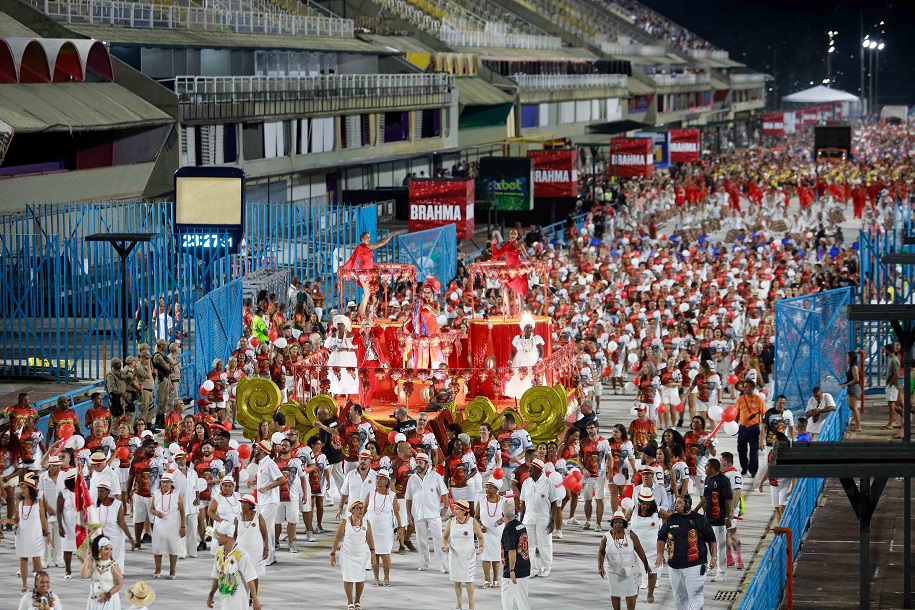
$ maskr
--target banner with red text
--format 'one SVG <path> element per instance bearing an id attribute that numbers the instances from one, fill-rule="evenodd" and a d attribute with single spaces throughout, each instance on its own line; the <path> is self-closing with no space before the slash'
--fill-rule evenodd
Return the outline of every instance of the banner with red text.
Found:
<path id="1" fill-rule="evenodd" d="M 650 176 L 654 174 L 654 141 L 648 138 L 612 138 L 610 142 L 610 161 L 609 166 L 611 175 L 623 177 Z"/>
<path id="2" fill-rule="evenodd" d="M 763 121 L 762 126 L 762 135 L 767 136 L 782 136 L 786 135 L 784 115 L 783 113 L 767 113 L 762 116 Z"/>
<path id="3" fill-rule="evenodd" d="M 542 198 L 578 197 L 578 151 L 574 149 L 563 149 L 561 150 L 542 150 L 528 151 L 526 156 L 533 159 L 534 181 L 534 198 Z"/>
<path id="4" fill-rule="evenodd" d="M 803 125 L 814 125 L 818 122 L 819 118 L 819 107 L 812 107 L 803 109 Z"/>
<path id="5" fill-rule="evenodd" d="M 671 162 L 682 163 L 695 162 L 700 160 L 700 131 L 697 129 L 673 129 L 669 131 L 670 143 L 669 145 Z"/>
<path id="6" fill-rule="evenodd" d="M 409 220 L 408 227 L 410 232 L 439 227 L 455 223 L 457 239 L 461 240 L 471 238 L 475 232 L 474 209 L 474 179 L 414 179 L 409 182 Z"/>

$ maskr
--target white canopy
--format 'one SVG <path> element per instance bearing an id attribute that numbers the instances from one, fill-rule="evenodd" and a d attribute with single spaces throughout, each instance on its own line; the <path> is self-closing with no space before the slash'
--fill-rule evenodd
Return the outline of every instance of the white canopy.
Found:
<path id="1" fill-rule="evenodd" d="M 822 85 L 818 85 L 811 88 L 782 97 L 782 102 L 797 103 L 811 103 L 809 104 L 840 102 L 860 102 L 859 98 L 847 92 L 841 90 L 829 88 Z"/>

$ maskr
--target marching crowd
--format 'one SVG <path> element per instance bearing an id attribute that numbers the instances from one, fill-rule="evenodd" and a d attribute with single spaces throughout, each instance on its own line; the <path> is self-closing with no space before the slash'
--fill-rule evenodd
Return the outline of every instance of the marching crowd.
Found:
<path id="1" fill-rule="evenodd" d="M 775 443 L 814 438 L 836 406 L 830 395 L 816 388 L 807 406 L 773 396 L 775 300 L 858 283 L 859 259 L 838 228 L 848 203 L 876 225 L 892 215 L 893 200 L 908 194 L 912 169 L 871 151 L 903 145 L 898 134 L 867 127 L 859 141 L 862 161 L 817 169 L 801 147 L 755 148 L 724 153 L 677 173 L 618 183 L 583 177 L 584 200 L 593 205 L 582 227 L 571 222 L 565 236 L 548 240 L 536 230 L 510 232 L 507 242 L 523 258 L 551 261 L 547 297 L 538 277 L 512 288 L 528 310 L 552 317 L 552 340 L 577 345 L 573 407 L 563 437 L 535 445 L 516 417 L 506 413 L 498 430 L 484 423 L 472 438 L 457 425 L 442 439 L 432 432 L 429 414 L 397 409 L 389 450 L 364 406 L 349 400 L 336 416 L 321 408 L 306 439 L 277 411 L 248 446 L 231 437 L 236 414 L 234 388 L 243 375 L 268 377 L 289 394 L 294 366 L 326 342 L 324 302 L 318 284 L 295 284 L 286 297 L 296 309 L 287 319 L 282 299 L 265 294 L 244 307 L 245 336 L 227 364 L 214 362 L 192 415 L 176 393 L 178 346 L 162 338 L 128 362 L 112 361 L 108 407 L 100 394 L 82 419 L 63 397 L 50 417 L 45 439 L 26 394 L 7 410 L 9 428 L 0 438 L 6 532 L 13 530 L 24 596 L 22 608 L 60 608 L 47 587 L 45 566 L 63 566 L 65 579 L 73 576 L 73 554 L 83 560 L 80 576 L 92 579 L 90 609 L 117 610 L 124 574 L 150 570 L 143 555 L 127 554 L 150 546 L 154 578 L 180 578 L 179 559 L 205 557 L 214 564 L 207 605 L 228 608 L 260 607 L 259 583 L 283 546 L 290 554 L 326 535 L 331 542 L 330 563 L 340 566 L 349 610 L 360 610 L 367 568 L 372 570 L 372 586 L 390 587 L 391 555 L 417 551 L 417 569 L 449 573 L 458 606 L 473 604 L 477 561 L 483 563 L 483 588 L 499 587 L 504 608 L 529 608 L 528 582 L 551 576 L 554 543 L 570 526 L 599 533 L 599 574 L 608 580 L 613 607 L 634 607 L 641 586 L 652 603 L 660 569 L 665 563 L 678 608 L 700 607 L 707 573 L 719 580 L 744 567 L 737 527 L 745 502 L 742 494 L 769 481 L 776 512 L 786 505 L 792 481 L 770 478 L 758 455 Z M 460 265 L 457 276 L 442 289 L 441 327 L 465 328 L 468 318 L 502 314 L 501 287 L 473 280 Z M 632 398 L 631 420 L 610 426 L 597 421 L 609 395 Z M 327 315 L 346 337 L 361 320 L 355 302 Z M 391 318 L 405 317 L 411 305 L 412 286 L 396 286 L 387 309 Z M 860 365 L 850 353 L 845 386 L 853 399 Z M 718 434 L 738 435 L 737 455 L 717 449 Z M 336 505 L 339 524 L 325 526 L 325 509 Z M 891 402 L 889 428 L 903 416 Z M 484 257 L 504 251 L 496 237 Z M 886 381 L 898 387 L 898 364 Z M 855 193 L 864 193 L 865 209 L 858 210 Z M 251 340 L 269 331 L 270 341 Z M 30 591 L 29 572 L 38 574 Z M 80 532 L 92 522 L 99 530 Z"/>

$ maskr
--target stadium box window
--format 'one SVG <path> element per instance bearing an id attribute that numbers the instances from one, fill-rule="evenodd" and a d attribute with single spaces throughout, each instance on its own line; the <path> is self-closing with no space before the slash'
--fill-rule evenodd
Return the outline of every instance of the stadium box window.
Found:
<path id="1" fill-rule="evenodd" d="M 441 137 L 442 110 L 437 108 L 425 109 L 418 113 L 421 123 L 421 128 L 419 132 L 421 138 L 436 138 Z"/>
<path id="2" fill-rule="evenodd" d="M 243 155 L 246 160 L 262 159 L 265 158 L 264 136 L 264 125 L 261 123 L 244 123 L 242 131 L 242 137 Z"/>
<path id="3" fill-rule="evenodd" d="M 409 112 L 386 112 L 382 114 L 383 120 L 383 142 L 388 143 L 408 141 L 410 138 Z"/>
<path id="4" fill-rule="evenodd" d="M 521 128 L 531 128 L 539 126 L 539 105 L 535 104 L 529 104 L 527 105 L 522 105 L 521 110 Z"/>

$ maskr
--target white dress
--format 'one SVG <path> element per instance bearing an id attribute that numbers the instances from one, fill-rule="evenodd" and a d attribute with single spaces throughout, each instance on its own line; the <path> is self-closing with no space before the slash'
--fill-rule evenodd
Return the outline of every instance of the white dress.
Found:
<path id="1" fill-rule="evenodd" d="M 256 514 L 254 519 L 250 521 L 245 521 L 239 518 L 237 525 L 237 546 L 246 552 L 249 557 L 258 577 L 265 575 L 266 561 L 263 557 L 264 541 L 259 526 L 259 520 Z"/>
<path id="2" fill-rule="evenodd" d="M 354 526 L 350 518 L 346 518 L 344 522 L 345 526 L 344 534 L 341 546 L 340 560 L 343 582 L 365 582 L 365 566 L 370 557 L 370 552 L 366 538 L 368 525 L 364 523 L 360 526 Z"/>
<path id="3" fill-rule="evenodd" d="M 93 567 L 91 575 L 91 583 L 89 599 L 87 603 L 86 610 L 120 610 L 121 607 L 119 595 L 115 594 L 105 603 L 99 602 L 98 597 L 103 593 L 109 591 L 115 586 L 112 570 L 116 564 L 110 560 L 105 565 L 101 565 L 97 561 Z"/>
<path id="4" fill-rule="evenodd" d="M 606 541 L 606 547 L 605 568 L 611 596 L 625 598 L 637 595 L 641 579 L 641 574 L 637 565 L 637 557 L 628 530 L 623 539 L 618 541 L 613 539 L 612 532 L 608 531 L 605 535 Z"/>
<path id="5" fill-rule="evenodd" d="M 337 351 L 344 348 L 349 349 L 356 349 L 350 337 L 339 339 L 334 336 L 328 336 L 323 345 L 331 352 L 327 361 L 327 367 L 355 367 L 349 370 L 340 370 L 338 375 L 332 370 L 328 370 L 328 378 L 330 382 L 330 392 L 335 395 L 342 394 L 359 394 L 358 376 L 355 368 L 358 364 L 355 351 Z"/>
<path id="6" fill-rule="evenodd" d="M 36 606 L 34 604 L 33 592 L 29 591 L 28 593 L 24 594 L 19 603 L 18 610 L 35 610 Z M 49 598 L 45 607 L 49 610 L 62 610 L 62 606 L 57 594 L 52 591 L 49 591 Z"/>
<path id="7" fill-rule="evenodd" d="M 533 334 L 530 339 L 525 339 L 522 334 L 513 338 L 512 344 L 516 351 L 515 356 L 512 361 L 511 366 L 516 369 L 506 385 L 504 395 L 510 397 L 519 399 L 533 384 L 533 373 L 531 369 L 539 360 L 538 346 L 544 345 L 544 340 L 539 335 Z M 521 371 L 517 370 L 518 367 L 527 367 L 526 375 L 522 376 Z"/>
<path id="8" fill-rule="evenodd" d="M 45 544 L 40 515 L 40 505 L 37 500 L 32 504 L 26 507 L 24 502 L 19 503 L 18 512 L 19 520 L 16 527 L 15 540 L 16 557 L 23 558 L 43 557 Z"/>
<path id="9" fill-rule="evenodd" d="M 482 556 L 482 561 L 491 562 L 501 562 L 501 541 L 504 524 L 496 524 L 503 517 L 502 510 L 506 498 L 500 496 L 496 503 L 492 503 L 485 499 L 480 501 L 480 522 L 486 529 L 483 540 L 484 544 L 484 548 Z"/>
<path id="10" fill-rule="evenodd" d="M 217 516 L 231 523 L 241 519 L 241 507 L 239 493 L 233 492 L 232 496 L 226 497 L 220 493 L 213 496 L 215 500 Z"/>
<path id="11" fill-rule="evenodd" d="M 393 510 L 395 494 L 390 491 L 385 495 L 374 491 L 368 496 L 367 509 L 365 517 L 371 525 L 376 555 L 391 555 L 394 538 L 394 515 Z"/>
<path id="12" fill-rule="evenodd" d="M 630 522 L 630 529 L 638 538 L 640 542 L 652 573 L 656 571 L 655 564 L 657 553 L 657 548 L 656 543 L 659 530 L 663 521 L 658 513 L 648 517 L 639 516 L 636 508 L 633 512 Z M 644 576 L 644 566 L 639 562 L 641 572 Z"/>
<path id="13" fill-rule="evenodd" d="M 61 550 L 65 552 L 77 552 L 76 541 L 76 525 L 77 513 L 75 507 L 75 497 L 73 492 L 63 487 L 60 491 L 64 498 L 63 515 L 64 536 L 61 539 Z"/>
<path id="14" fill-rule="evenodd" d="M 164 517 L 156 517 L 152 537 L 152 550 L 154 555 L 179 555 L 182 549 L 186 546 L 179 534 L 182 521 L 179 509 L 179 495 L 173 491 L 166 494 L 159 492 L 153 495 L 153 506 L 157 512 L 163 513 Z"/>
<path id="15" fill-rule="evenodd" d="M 450 580 L 453 582 L 468 583 L 474 582 L 476 569 L 476 545 L 474 539 L 474 529 L 473 524 L 474 520 L 470 518 L 463 524 L 458 523 L 457 518 L 451 518 L 450 525 L 449 552 L 448 553 Z"/>
<path id="16" fill-rule="evenodd" d="M 123 531 L 118 524 L 118 514 L 122 505 L 121 501 L 113 498 L 111 506 L 100 505 L 97 509 L 99 517 L 99 522 L 102 527 L 102 533 L 111 541 L 113 549 L 112 557 L 118 565 L 122 572 L 124 573 L 126 551 L 126 537 Z"/>

